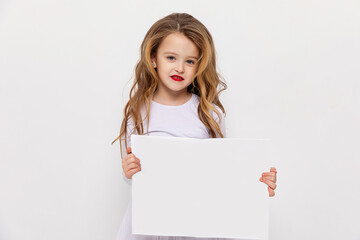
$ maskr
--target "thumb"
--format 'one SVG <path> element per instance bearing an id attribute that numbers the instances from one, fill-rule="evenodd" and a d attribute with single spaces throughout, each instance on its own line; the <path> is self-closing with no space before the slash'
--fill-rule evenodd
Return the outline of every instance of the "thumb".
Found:
<path id="1" fill-rule="evenodd" d="M 277 171 L 275 167 L 271 167 L 270 170 L 270 172 L 274 172 L 277 173 Z"/>
<path id="2" fill-rule="evenodd" d="M 129 154 L 133 151 L 132 150 L 131 147 L 127 147 L 127 151 L 126 149 L 128 155 Z"/>

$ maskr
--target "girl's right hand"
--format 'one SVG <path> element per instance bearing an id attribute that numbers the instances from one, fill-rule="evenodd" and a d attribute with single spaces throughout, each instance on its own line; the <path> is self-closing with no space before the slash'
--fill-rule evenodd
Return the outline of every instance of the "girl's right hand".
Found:
<path id="1" fill-rule="evenodd" d="M 128 179 L 132 179 L 132 176 L 136 173 L 140 171 L 141 171 L 141 166 L 140 161 L 139 159 L 135 157 L 135 155 L 131 153 L 131 147 L 128 147 L 127 150 L 127 155 L 123 158 L 122 163 L 123 170 L 125 174 L 125 175 Z"/>

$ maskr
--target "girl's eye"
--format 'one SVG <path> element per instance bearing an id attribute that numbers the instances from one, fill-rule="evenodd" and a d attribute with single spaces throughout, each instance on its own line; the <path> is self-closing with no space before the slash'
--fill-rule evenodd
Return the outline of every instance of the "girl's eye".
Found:
<path id="1" fill-rule="evenodd" d="M 175 60 L 175 57 L 171 56 L 168 56 L 167 59 L 172 60 L 170 61 Z"/>
<path id="2" fill-rule="evenodd" d="M 194 64 L 195 62 L 191 60 L 186 61 L 190 64 Z"/>

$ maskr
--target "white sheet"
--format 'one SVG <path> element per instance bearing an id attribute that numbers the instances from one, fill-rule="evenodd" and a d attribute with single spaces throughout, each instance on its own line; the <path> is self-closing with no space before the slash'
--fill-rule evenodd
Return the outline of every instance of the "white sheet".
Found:
<path id="1" fill-rule="evenodd" d="M 172 236 L 211 237 L 248 239 L 268 239 L 269 201 L 267 186 L 259 180 L 262 172 L 269 171 L 268 158 L 268 141 L 261 139 L 248 140 L 233 138 L 199 139 L 176 137 L 147 136 L 131 135 L 132 151 L 140 160 L 143 170 L 133 175 L 132 188 L 132 228 L 133 234 Z"/>

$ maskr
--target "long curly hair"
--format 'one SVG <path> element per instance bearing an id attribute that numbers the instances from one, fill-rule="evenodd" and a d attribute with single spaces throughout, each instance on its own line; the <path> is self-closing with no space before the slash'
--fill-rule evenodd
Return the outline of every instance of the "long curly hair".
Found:
<path id="1" fill-rule="evenodd" d="M 217 109 L 212 104 L 217 106 L 226 114 L 224 108 L 219 99 L 219 93 L 228 88 L 226 83 L 221 80 L 219 74 L 216 70 L 216 60 L 214 44 L 212 37 L 207 28 L 198 20 L 192 16 L 186 13 L 173 13 L 159 20 L 153 24 L 146 34 L 141 46 L 141 55 L 135 69 L 135 78 L 129 96 L 129 100 L 125 106 L 124 111 L 124 115 L 121 126 L 120 135 L 111 143 L 113 144 L 116 140 L 120 139 L 120 144 L 121 156 L 123 156 L 121 139 L 130 137 L 136 129 L 138 134 L 144 134 L 143 121 L 147 121 L 149 127 L 150 104 L 157 89 L 159 81 L 158 75 L 156 71 L 152 66 L 151 57 L 155 55 L 158 48 L 163 39 L 170 34 L 175 33 L 182 33 L 192 41 L 198 48 L 200 53 L 200 57 L 197 62 L 198 66 L 193 82 L 187 87 L 187 92 L 197 94 L 200 98 L 200 102 L 198 108 L 198 115 L 203 124 L 209 129 L 212 138 L 216 138 L 216 131 L 222 139 L 224 137 L 219 125 L 210 114 L 210 110 L 216 113 L 221 122 L 221 116 Z M 127 126 L 129 119 L 133 119 L 134 128 L 128 137 L 127 134 L 128 131 Z M 144 105 L 146 112 L 146 116 L 142 120 L 141 109 Z M 125 152 L 127 147 L 127 141 L 125 141 Z"/>

